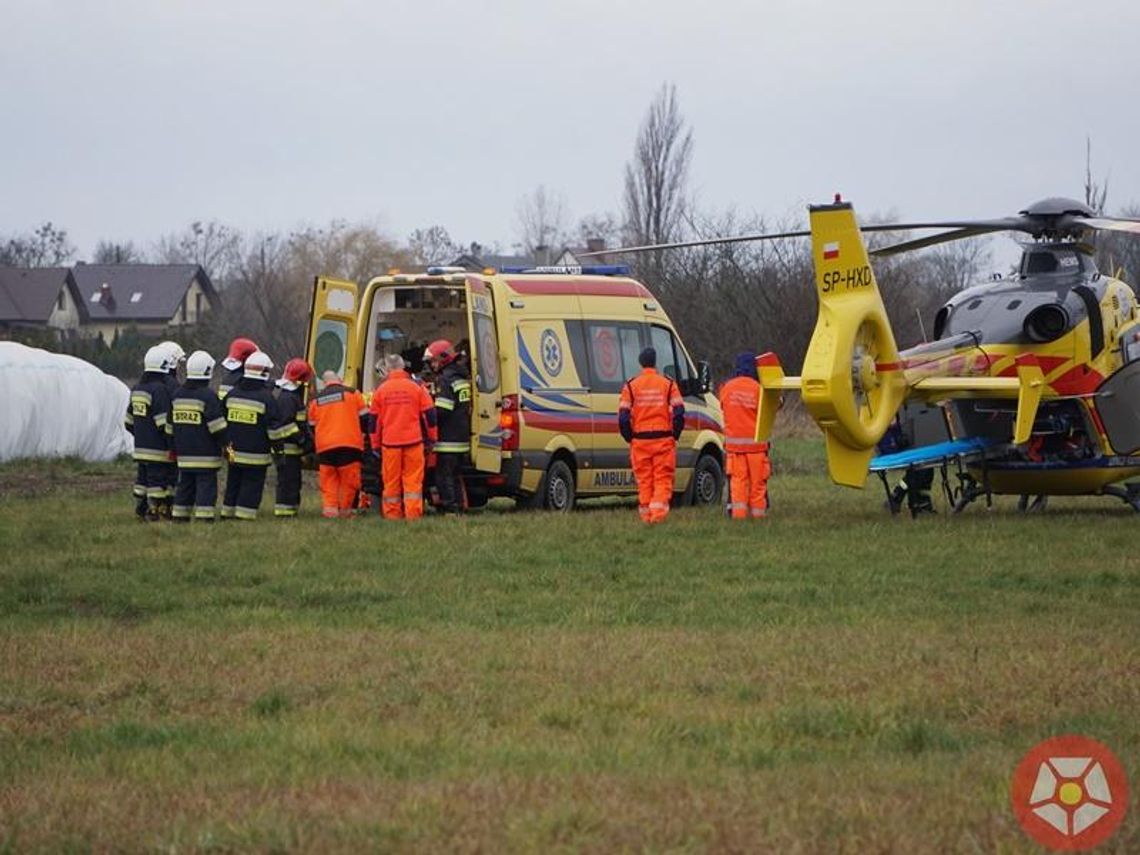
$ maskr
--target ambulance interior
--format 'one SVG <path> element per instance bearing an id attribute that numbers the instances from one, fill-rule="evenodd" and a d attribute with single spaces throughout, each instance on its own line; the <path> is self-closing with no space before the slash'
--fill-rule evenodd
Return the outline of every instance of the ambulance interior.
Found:
<path id="1" fill-rule="evenodd" d="M 428 344 L 439 339 L 448 339 L 460 351 L 469 352 L 466 287 L 417 285 L 405 287 L 386 287 L 376 290 L 370 316 L 362 375 L 363 391 L 369 392 L 383 380 L 382 363 L 385 356 L 395 353 L 403 357 L 409 371 L 420 375 L 423 370 L 423 353 Z"/>

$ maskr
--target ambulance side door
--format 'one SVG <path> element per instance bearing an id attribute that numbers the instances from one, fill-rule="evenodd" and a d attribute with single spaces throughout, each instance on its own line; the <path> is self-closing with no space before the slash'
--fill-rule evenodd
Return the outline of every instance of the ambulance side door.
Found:
<path id="1" fill-rule="evenodd" d="M 475 277 L 468 277 L 467 297 L 472 385 L 472 463 L 478 471 L 500 473 L 502 460 L 502 433 L 500 425 L 500 412 L 502 392 L 501 366 L 492 292 L 485 282 Z"/>
<path id="2" fill-rule="evenodd" d="M 315 278 L 306 359 L 313 366 L 319 386 L 322 373 L 330 370 L 336 373 L 350 386 L 359 388 L 362 356 L 359 340 L 360 333 L 358 319 L 360 288 L 356 283 L 319 276 Z"/>
<path id="3" fill-rule="evenodd" d="M 594 416 L 592 492 L 613 493 L 632 492 L 636 487 L 630 462 L 629 447 L 619 432 L 617 415 L 622 387 L 626 381 L 640 373 L 638 355 L 647 342 L 645 326 L 637 317 L 618 317 L 610 319 L 588 318 L 583 320 L 584 336 L 590 367 L 591 404 Z"/>

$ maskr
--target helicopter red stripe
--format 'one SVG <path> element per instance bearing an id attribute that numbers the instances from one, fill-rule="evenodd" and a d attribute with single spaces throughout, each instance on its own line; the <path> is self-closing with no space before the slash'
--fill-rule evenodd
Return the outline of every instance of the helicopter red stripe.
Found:
<path id="1" fill-rule="evenodd" d="M 898 361 L 894 362 L 876 362 L 875 366 L 877 371 L 884 372 L 897 371 L 903 369 L 903 363 Z"/>

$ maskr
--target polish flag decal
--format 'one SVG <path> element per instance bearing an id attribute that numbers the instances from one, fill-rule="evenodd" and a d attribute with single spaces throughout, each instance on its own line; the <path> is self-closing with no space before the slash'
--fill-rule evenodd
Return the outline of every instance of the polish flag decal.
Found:
<path id="1" fill-rule="evenodd" d="M 823 258 L 826 260 L 838 259 L 839 255 L 839 242 L 830 242 L 823 245 Z"/>

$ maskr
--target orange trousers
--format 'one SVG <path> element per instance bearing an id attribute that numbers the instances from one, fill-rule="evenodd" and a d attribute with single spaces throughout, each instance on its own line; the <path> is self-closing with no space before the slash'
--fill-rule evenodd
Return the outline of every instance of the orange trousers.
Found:
<path id="1" fill-rule="evenodd" d="M 341 466 L 322 464 L 319 468 L 319 479 L 322 496 L 322 514 L 325 518 L 350 517 L 361 487 L 361 464 L 356 462 Z"/>
<path id="2" fill-rule="evenodd" d="M 424 445 L 419 444 L 405 447 L 383 447 L 382 452 L 383 493 L 382 512 L 385 519 L 416 519 L 423 516 L 423 488 L 425 461 Z"/>
<path id="3" fill-rule="evenodd" d="M 767 452 L 729 452 L 727 456 L 727 471 L 730 481 L 730 511 L 733 519 L 761 518 L 766 515 L 768 506 L 767 499 L 767 481 L 770 475 L 770 462 Z"/>
<path id="4" fill-rule="evenodd" d="M 639 515 L 645 523 L 658 523 L 664 521 L 669 512 L 673 489 L 676 464 L 675 443 L 671 437 L 655 439 L 634 439 L 631 444 L 631 463 L 638 487 Z"/>

